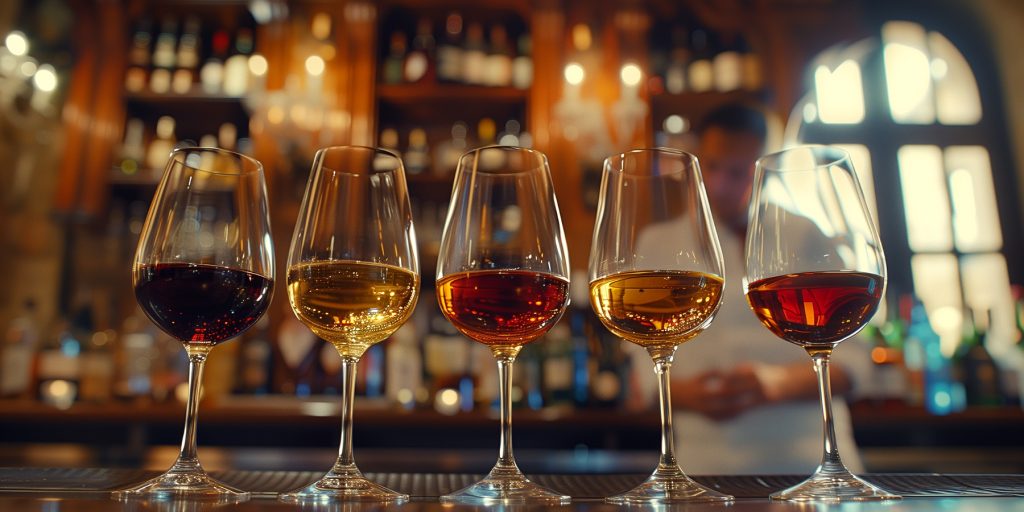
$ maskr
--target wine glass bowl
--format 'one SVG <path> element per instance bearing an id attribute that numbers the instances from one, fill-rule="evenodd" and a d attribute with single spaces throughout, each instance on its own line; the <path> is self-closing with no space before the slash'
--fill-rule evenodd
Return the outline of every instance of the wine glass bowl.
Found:
<path id="1" fill-rule="evenodd" d="M 438 262 L 436 287 L 439 306 L 445 316 L 460 332 L 491 349 L 498 363 L 501 418 L 501 436 L 498 460 L 491 472 L 479 482 L 440 498 L 442 502 L 480 505 L 557 504 L 569 502 L 570 498 L 536 485 L 524 476 L 514 461 L 511 439 L 512 364 L 523 346 L 539 338 L 557 322 L 568 304 L 569 278 L 568 254 L 546 157 L 538 151 L 506 146 L 489 146 L 469 151 L 461 157 L 456 171 L 451 201 L 442 237 Z"/>
<path id="2" fill-rule="evenodd" d="M 335 346 L 342 359 L 342 428 L 337 461 L 324 477 L 306 486 L 281 495 L 281 500 L 304 503 L 383 502 L 400 503 L 408 500 L 408 496 L 383 487 L 365 478 L 355 464 L 352 447 L 352 432 L 356 369 L 358 361 L 369 347 L 388 338 L 412 315 L 419 295 L 419 267 L 409 195 L 401 160 L 393 153 L 380 149 L 355 146 L 340 146 L 321 149 L 317 152 L 296 223 L 288 259 L 287 288 L 290 305 L 296 317 L 314 333 Z"/>
<path id="3" fill-rule="evenodd" d="M 187 148 L 172 151 L 146 218 L 133 262 L 133 281 L 136 298 L 143 311 L 156 325 L 183 344 L 189 359 L 189 390 L 184 434 L 178 458 L 167 472 L 146 482 L 112 493 L 117 499 L 140 498 L 166 499 L 177 498 L 240 501 L 248 498 L 248 493 L 231 488 L 209 477 L 199 463 L 196 446 L 196 424 L 203 369 L 208 355 L 214 346 L 238 336 L 260 319 L 270 304 L 274 282 L 274 261 L 263 169 L 259 162 L 243 155 L 215 148 Z"/>
<path id="4" fill-rule="evenodd" d="M 628 492 L 606 499 L 612 503 L 630 505 L 657 505 L 703 501 L 728 503 L 733 498 L 697 484 L 680 469 L 674 453 L 669 370 L 677 347 L 698 335 L 709 325 L 720 307 L 724 282 L 723 258 L 705 192 L 697 158 L 687 153 L 668 149 L 643 149 L 609 157 L 604 163 L 596 221 L 593 234 L 589 266 L 591 304 L 598 318 L 613 334 L 647 349 L 652 358 L 658 378 L 661 413 L 661 454 L 658 466 L 649 479 Z"/>
<path id="5" fill-rule="evenodd" d="M 886 267 L 881 243 L 849 155 L 839 148 L 824 146 L 800 146 L 762 157 L 756 164 L 746 245 L 746 277 L 744 285 L 748 303 L 756 316 L 775 335 L 806 350 L 811 357 L 817 378 L 824 426 L 822 463 L 807 480 L 793 487 L 774 493 L 771 497 L 779 500 L 832 502 L 900 499 L 896 495 L 866 482 L 850 473 L 841 460 L 836 442 L 829 377 L 829 364 L 832 352 L 839 343 L 854 336 L 873 316 L 883 295 L 886 282 Z"/>

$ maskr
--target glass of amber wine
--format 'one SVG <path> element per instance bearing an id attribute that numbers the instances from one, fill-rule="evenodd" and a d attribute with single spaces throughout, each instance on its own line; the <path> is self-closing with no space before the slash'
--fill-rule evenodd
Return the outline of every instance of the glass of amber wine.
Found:
<path id="1" fill-rule="evenodd" d="M 511 395 L 513 362 L 524 345 L 537 339 L 550 329 L 562 315 L 568 303 L 569 267 L 567 248 L 546 156 L 537 151 L 509 146 L 487 146 L 462 155 L 456 170 L 451 202 L 443 232 L 437 269 L 437 296 L 441 311 L 457 329 L 470 338 L 489 347 L 497 360 L 499 381 L 501 434 L 498 462 L 484 480 L 440 498 L 442 502 L 483 505 L 502 504 L 556 504 L 569 502 L 570 498 L 536 485 L 522 474 L 513 458 L 511 432 Z"/>
<path id="2" fill-rule="evenodd" d="M 239 335 L 254 324 L 265 312 L 271 300 L 274 280 L 274 258 L 263 169 L 258 161 L 243 155 L 215 148 L 189 148 L 172 151 L 147 215 L 133 261 L 133 281 L 136 298 L 143 311 L 156 325 L 183 344 L 189 358 L 189 386 L 184 433 L 177 461 L 164 474 L 135 486 L 113 492 L 116 499 L 149 498 L 160 500 L 178 498 L 240 501 L 248 498 L 248 493 L 231 488 L 209 477 L 200 464 L 197 453 L 196 428 L 203 369 L 209 353 L 216 346 Z"/>
<path id="3" fill-rule="evenodd" d="M 388 338 L 411 316 L 418 298 L 420 281 L 414 229 L 407 185 L 401 160 L 394 154 L 377 148 L 350 146 L 323 148 L 316 154 L 294 231 L 288 259 L 287 288 L 290 305 L 297 318 L 315 334 L 333 345 L 342 357 L 341 438 L 337 461 L 328 473 L 311 485 L 280 495 L 283 501 L 326 503 L 353 501 L 398 503 L 408 500 L 408 496 L 383 487 L 365 478 L 354 462 L 352 442 L 353 412 L 357 362 L 369 347 Z"/>
<path id="4" fill-rule="evenodd" d="M 822 462 L 805 482 L 770 495 L 778 500 L 831 502 L 900 499 L 895 495 L 866 482 L 850 473 L 840 458 L 834 429 L 829 374 L 829 360 L 837 344 L 858 332 L 875 313 L 886 286 L 886 267 L 882 246 L 849 155 L 841 149 L 824 146 L 801 146 L 765 156 L 757 161 L 749 215 L 750 223 L 747 236 L 745 293 L 750 307 L 763 324 L 777 336 L 806 350 L 812 359 L 817 378 L 824 425 Z"/>
<path id="5" fill-rule="evenodd" d="M 696 502 L 729 502 L 732 497 L 701 486 L 682 472 L 675 457 L 670 388 L 670 369 L 677 346 L 697 336 L 709 326 L 721 303 L 724 271 L 722 252 L 709 208 L 697 158 L 685 152 L 667 149 L 642 149 L 613 156 L 605 159 L 589 263 L 591 305 L 602 323 L 614 334 L 647 349 L 654 362 L 654 370 L 658 377 L 661 418 L 661 453 L 658 466 L 649 478 L 632 490 L 606 499 L 610 503 L 636 505 Z"/>

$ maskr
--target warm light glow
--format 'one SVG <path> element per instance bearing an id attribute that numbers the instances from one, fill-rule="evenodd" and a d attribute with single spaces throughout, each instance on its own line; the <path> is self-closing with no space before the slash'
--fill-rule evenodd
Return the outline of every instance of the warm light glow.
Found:
<path id="1" fill-rule="evenodd" d="M 1001 224 L 998 211 L 995 189 L 987 149 L 981 146 L 948 146 L 944 152 L 946 169 L 949 174 L 949 189 L 952 203 L 954 238 L 957 249 L 964 252 L 998 251 L 1002 246 Z"/>
<path id="2" fill-rule="evenodd" d="M 632 87 L 639 85 L 643 75 L 640 67 L 631 63 L 623 65 L 620 72 L 620 77 L 624 85 Z"/>
<path id="3" fill-rule="evenodd" d="M 29 49 L 28 40 L 22 32 L 18 31 L 13 31 L 5 38 L 5 45 L 11 53 L 17 56 L 23 56 L 27 54 Z"/>
<path id="4" fill-rule="evenodd" d="M 815 84 L 817 113 L 822 123 L 837 124 L 849 124 L 858 123 L 863 120 L 865 112 L 862 82 L 859 64 L 853 60 L 845 60 L 834 71 L 823 65 L 817 67 L 815 71 Z"/>
<path id="5" fill-rule="evenodd" d="M 953 247 L 950 206 L 942 153 L 938 147 L 933 145 L 907 145 L 899 148 L 897 154 L 909 244 L 912 251 L 950 251 Z"/>
<path id="6" fill-rule="evenodd" d="M 44 64 L 37 70 L 33 77 L 33 81 L 37 89 L 46 92 L 52 92 L 57 88 L 58 80 L 57 76 L 53 67 L 48 64 Z"/>
<path id="7" fill-rule="evenodd" d="M 305 67 L 307 71 L 310 75 L 317 76 L 322 75 L 325 70 L 325 61 L 320 56 L 314 55 L 307 58 L 305 62 Z"/>
<path id="8" fill-rule="evenodd" d="M 575 49 L 579 51 L 586 51 L 592 46 L 592 34 L 589 26 L 583 23 L 580 23 L 573 26 L 572 31 L 572 38 Z"/>
<path id="9" fill-rule="evenodd" d="M 664 122 L 664 128 L 667 133 L 672 134 L 682 134 L 686 129 L 686 120 L 680 116 L 674 114 L 667 117 Z"/>
<path id="10" fill-rule="evenodd" d="M 38 68 L 37 63 L 33 60 L 27 60 L 21 64 L 20 69 L 21 74 L 25 77 L 32 77 L 36 72 Z"/>
<path id="11" fill-rule="evenodd" d="M 269 66 L 266 58 L 260 54 L 255 53 L 248 59 L 248 66 L 251 73 L 256 76 L 264 76 L 268 71 Z"/>
<path id="12" fill-rule="evenodd" d="M 934 58 L 931 62 L 931 72 L 932 76 L 935 80 L 939 80 L 944 79 L 948 72 L 948 63 L 944 59 L 938 58 Z"/>
<path id="13" fill-rule="evenodd" d="M 584 68 L 579 64 L 574 62 L 566 65 L 564 72 L 565 81 L 572 85 L 580 85 L 583 81 L 585 77 L 585 73 Z"/>
<path id="14" fill-rule="evenodd" d="M 314 15 L 312 19 L 311 28 L 311 32 L 314 37 L 320 40 L 324 40 L 330 35 L 331 27 L 331 17 L 327 14 L 322 12 Z"/>
<path id="15" fill-rule="evenodd" d="M 890 43 L 885 46 L 884 54 L 890 110 L 894 121 L 909 123 L 914 122 L 927 123 L 933 120 L 928 108 L 921 109 L 922 104 L 930 100 L 931 84 L 930 64 L 926 55 L 918 49 L 907 45 Z"/>

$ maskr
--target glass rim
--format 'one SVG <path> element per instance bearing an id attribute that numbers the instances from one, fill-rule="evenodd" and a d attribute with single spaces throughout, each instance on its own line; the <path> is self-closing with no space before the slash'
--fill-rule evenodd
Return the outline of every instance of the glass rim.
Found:
<path id="1" fill-rule="evenodd" d="M 833 166 L 844 160 L 852 163 L 852 158 L 849 152 L 835 145 L 819 144 L 801 144 L 763 155 L 756 162 L 756 167 L 771 172 L 782 173 L 805 172 L 813 171 L 819 168 Z M 796 152 L 799 151 L 806 151 L 815 156 L 822 154 L 827 151 L 835 152 L 836 154 L 828 159 L 816 163 L 807 167 L 792 167 L 783 169 L 778 166 L 767 165 L 769 161 L 775 161 L 781 158 L 783 154 Z"/>
<path id="2" fill-rule="evenodd" d="M 638 179 L 651 179 L 666 176 L 670 176 L 687 173 L 687 168 L 669 172 L 661 173 L 657 175 L 641 174 L 626 171 L 612 166 L 610 163 L 616 160 L 622 161 L 633 155 L 648 154 L 665 154 L 679 157 L 689 160 L 691 164 L 688 168 L 695 168 L 699 169 L 699 159 L 695 154 L 685 151 L 673 148 L 663 147 L 653 147 L 651 148 L 638 148 L 611 155 L 605 158 L 602 166 L 603 170 Z"/>
<path id="3" fill-rule="evenodd" d="M 334 145 L 320 148 L 316 151 L 313 163 L 316 169 L 320 169 L 324 167 L 323 163 L 318 163 L 322 156 L 330 152 L 343 151 L 352 151 L 367 152 L 371 154 L 379 154 L 394 159 L 397 163 L 396 168 L 383 170 L 374 169 L 372 165 L 369 166 L 368 172 L 354 172 L 341 170 L 332 168 L 327 168 L 335 174 L 342 174 L 356 176 L 362 175 L 393 174 L 400 169 L 404 175 L 404 163 L 397 152 L 382 147 L 361 145 Z"/>
<path id="4" fill-rule="evenodd" d="M 509 176 L 530 173 L 545 169 L 549 166 L 548 159 L 545 153 L 539 150 L 520 146 L 516 146 L 496 144 L 492 144 L 471 149 L 465 152 L 459 157 L 457 167 L 457 172 L 464 172 L 462 163 L 464 159 L 481 154 L 485 151 L 494 150 L 504 151 L 509 153 L 514 152 L 529 154 L 537 158 L 539 165 L 533 168 L 522 170 L 507 170 L 497 171 L 476 169 L 472 172 L 479 174 L 484 174 L 498 176 Z"/>
<path id="5" fill-rule="evenodd" d="M 231 176 L 240 176 L 255 173 L 264 173 L 264 168 L 261 162 L 254 157 L 230 150 L 218 147 L 210 146 L 191 146 L 176 148 L 171 151 L 169 161 L 179 162 L 184 166 L 194 170 L 216 175 Z M 255 169 L 248 169 L 247 166 L 240 166 L 237 171 L 227 170 L 215 170 L 189 165 L 185 160 L 186 156 L 179 159 L 179 155 L 186 155 L 190 153 L 212 153 L 234 157 L 253 166 Z"/>

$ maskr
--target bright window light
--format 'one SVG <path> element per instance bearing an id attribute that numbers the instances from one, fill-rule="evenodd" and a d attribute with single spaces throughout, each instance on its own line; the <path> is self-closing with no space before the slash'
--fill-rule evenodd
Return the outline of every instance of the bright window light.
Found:
<path id="1" fill-rule="evenodd" d="M 953 209 L 953 227 L 956 246 L 960 251 L 967 252 L 996 251 L 1002 247 L 1001 227 L 991 169 L 987 150 L 981 146 L 952 146 L 945 149 L 945 165 L 948 176 L 950 193 Z"/>
<path id="2" fill-rule="evenodd" d="M 27 54 L 29 49 L 28 41 L 24 33 L 17 31 L 13 31 L 8 34 L 5 40 L 5 45 L 11 53 L 17 56 L 23 56 Z"/>
<path id="3" fill-rule="evenodd" d="M 583 81 L 585 77 L 585 72 L 583 67 L 577 63 L 574 62 L 567 64 L 564 70 L 564 76 L 566 81 L 571 85 L 580 85 Z"/>
<path id="4" fill-rule="evenodd" d="M 41 91 L 48 92 L 52 92 L 57 88 L 58 80 L 55 70 L 50 64 L 43 64 L 38 69 L 34 75 L 33 80 L 35 87 Z"/>
<path id="5" fill-rule="evenodd" d="M 931 60 L 928 55 L 924 29 L 920 24 L 909 22 L 887 22 L 882 29 L 882 37 L 884 44 L 883 54 L 890 113 L 895 122 L 907 124 L 929 124 L 935 121 L 935 112 L 932 88 Z"/>
<path id="6" fill-rule="evenodd" d="M 969 63 L 954 45 L 940 33 L 930 32 L 927 37 L 928 46 L 932 56 L 931 73 L 934 80 L 937 116 L 940 123 L 950 125 L 971 125 L 981 121 L 982 110 L 978 88 Z"/>
<path id="7" fill-rule="evenodd" d="M 817 67 L 815 71 L 815 83 L 817 114 L 821 122 L 832 124 L 852 124 L 861 122 L 864 117 L 864 102 L 862 82 L 859 64 L 852 60 L 846 60 L 833 70 L 823 65 Z"/>
<path id="8" fill-rule="evenodd" d="M 907 228 L 907 233 L 911 249 L 915 251 L 947 251 L 952 250 L 953 245 L 949 199 L 941 150 L 937 146 L 927 145 L 907 145 L 899 148 L 897 155 Z"/>

